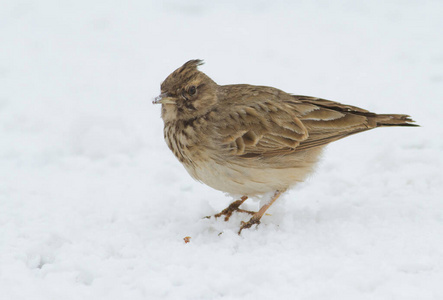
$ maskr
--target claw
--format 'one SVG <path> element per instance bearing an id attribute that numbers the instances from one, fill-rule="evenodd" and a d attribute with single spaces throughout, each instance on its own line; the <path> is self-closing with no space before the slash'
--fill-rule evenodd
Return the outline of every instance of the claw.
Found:
<path id="1" fill-rule="evenodd" d="M 239 208 L 241 204 L 243 204 L 248 198 L 247 196 L 243 196 L 240 200 L 237 200 L 233 202 L 226 208 L 219 213 L 214 215 L 215 218 L 218 218 L 224 215 L 225 216 L 224 221 L 228 221 L 234 212 L 238 212 L 247 213 L 253 215 L 255 214 L 255 212 L 241 209 Z M 211 218 L 211 216 L 207 216 L 206 218 Z"/>
<path id="2" fill-rule="evenodd" d="M 260 224 L 260 220 L 263 215 L 264 215 L 266 211 L 276 200 L 281 195 L 282 191 L 277 190 L 274 194 L 274 195 L 268 203 L 262 206 L 258 212 L 254 214 L 248 222 L 242 222 L 241 225 L 238 235 L 240 235 L 242 230 L 245 229 L 249 228 L 253 225 L 256 224 Z"/>
<path id="3" fill-rule="evenodd" d="M 254 216 L 247 222 L 242 221 L 241 224 L 240 230 L 238 231 L 238 235 L 240 235 L 242 230 L 245 229 L 247 229 L 251 227 L 256 224 L 257 225 L 261 224 L 260 223 L 260 219 L 254 218 Z"/>

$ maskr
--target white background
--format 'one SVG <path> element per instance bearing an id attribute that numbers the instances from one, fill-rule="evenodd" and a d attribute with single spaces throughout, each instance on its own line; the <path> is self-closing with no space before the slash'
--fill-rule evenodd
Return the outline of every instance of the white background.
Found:
<path id="1" fill-rule="evenodd" d="M 2 299 L 385 299 L 443 299 L 443 101 L 443 1 L 271 1 L 117 1 L 0 1 L 0 294 Z M 291 93 L 321 97 L 359 106 L 380 113 L 409 113 L 422 128 L 383 128 L 353 136 L 329 146 L 315 174 L 277 201 L 259 227 L 236 234 L 241 220 L 247 220 L 248 216 L 236 215 L 229 221 L 201 219 L 226 207 L 234 199 L 192 180 L 167 147 L 163 139 L 160 107 L 150 104 L 165 77 L 189 59 L 206 59 L 201 69 L 220 84 L 244 83 L 274 86 Z M 244 208 L 256 210 L 260 202 L 249 200 Z M 188 245 L 182 239 L 191 236 Z"/>

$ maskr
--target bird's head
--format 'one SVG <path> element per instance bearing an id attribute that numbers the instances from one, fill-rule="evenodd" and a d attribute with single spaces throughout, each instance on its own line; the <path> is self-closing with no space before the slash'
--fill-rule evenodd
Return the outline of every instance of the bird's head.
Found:
<path id="1" fill-rule="evenodd" d="M 202 60 L 190 60 L 172 73 L 165 79 L 161 85 L 161 94 L 152 102 L 155 104 L 162 103 L 162 117 L 165 122 L 177 120 L 186 120 L 206 114 L 217 102 L 217 84 L 205 74 L 196 68 L 204 63 Z"/>

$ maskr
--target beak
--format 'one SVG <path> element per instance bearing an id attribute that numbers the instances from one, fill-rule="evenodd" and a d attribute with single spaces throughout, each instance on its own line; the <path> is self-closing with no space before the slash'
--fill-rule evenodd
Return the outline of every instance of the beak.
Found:
<path id="1" fill-rule="evenodd" d="M 175 102 L 173 98 L 167 96 L 167 93 L 163 93 L 156 97 L 155 97 L 153 101 L 151 102 L 154 104 L 175 104 Z"/>

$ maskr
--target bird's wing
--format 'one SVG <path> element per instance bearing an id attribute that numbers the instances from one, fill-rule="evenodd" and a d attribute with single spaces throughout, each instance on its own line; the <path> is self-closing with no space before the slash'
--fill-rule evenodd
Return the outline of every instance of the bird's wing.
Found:
<path id="1" fill-rule="evenodd" d="M 296 150 L 304 150 L 324 145 L 353 134 L 368 130 L 376 127 L 377 123 L 376 119 L 377 115 L 366 110 L 353 106 L 318 98 L 303 96 L 293 96 L 293 100 L 286 101 L 288 104 L 296 109 L 300 104 L 312 106 L 314 109 L 307 113 L 301 114 L 298 116 L 307 129 L 309 134 L 309 138 L 302 142 Z"/>
<path id="2" fill-rule="evenodd" d="M 239 157 L 246 158 L 281 155 L 325 145 L 331 142 L 352 134 L 373 128 L 368 121 L 368 117 L 372 113 L 359 108 L 321 99 L 302 96 L 289 96 L 285 99 L 277 101 L 271 99 L 267 101 L 244 101 L 222 118 L 231 118 L 229 122 L 219 122 L 217 131 L 220 137 L 218 146 Z"/>

